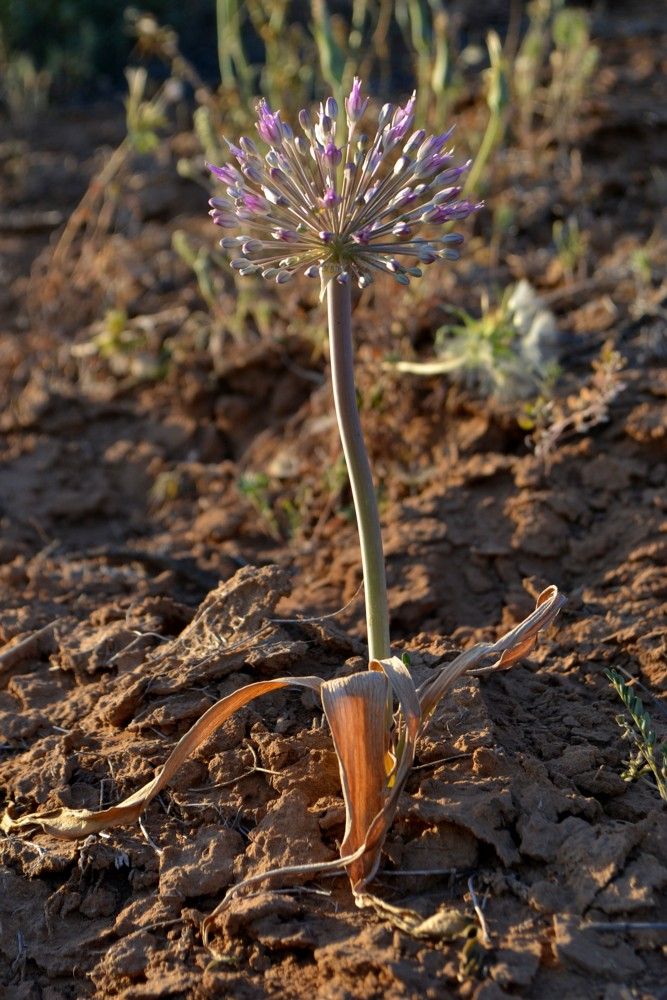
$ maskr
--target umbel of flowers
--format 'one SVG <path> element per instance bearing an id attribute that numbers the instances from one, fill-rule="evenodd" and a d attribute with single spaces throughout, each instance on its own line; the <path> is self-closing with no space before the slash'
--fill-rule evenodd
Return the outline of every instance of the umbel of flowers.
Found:
<path id="1" fill-rule="evenodd" d="M 459 178 L 470 168 L 470 161 L 456 167 L 449 142 L 453 129 L 431 136 L 422 129 L 413 131 L 415 93 L 403 107 L 386 104 L 380 110 L 375 135 L 371 138 L 358 130 L 369 100 L 361 95 L 361 83 L 357 77 L 345 102 L 345 119 L 342 130 L 337 102 L 332 98 L 321 104 L 315 122 L 305 108 L 299 114 L 300 136 L 263 99 L 257 104 L 257 132 L 268 149 L 262 154 L 252 139 L 243 136 L 237 144 L 227 144 L 239 165 L 208 166 L 214 176 L 226 185 L 226 196 L 211 198 L 211 215 L 216 225 L 242 233 L 223 237 L 221 245 L 231 256 L 231 266 L 243 275 L 256 273 L 282 284 L 299 272 L 321 279 L 323 288 L 332 277 L 342 284 L 354 280 L 362 288 L 371 283 L 377 271 L 390 273 L 401 285 L 422 274 L 422 267 L 438 260 L 456 260 L 462 235 L 451 232 L 441 235 L 438 227 L 465 218 L 480 206 L 460 198 Z"/>

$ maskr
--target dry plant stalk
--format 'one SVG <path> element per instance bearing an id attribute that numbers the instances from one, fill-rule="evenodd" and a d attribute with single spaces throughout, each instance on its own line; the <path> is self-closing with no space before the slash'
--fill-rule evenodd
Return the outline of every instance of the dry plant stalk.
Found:
<path id="1" fill-rule="evenodd" d="M 441 699 L 461 675 L 474 668 L 498 668 L 511 665 L 534 648 L 540 632 L 552 623 L 565 600 L 554 586 L 540 593 L 535 611 L 496 643 L 483 643 L 465 651 L 417 689 L 403 661 L 395 656 L 370 662 L 370 671 L 328 681 L 318 677 L 282 678 L 250 684 L 218 701 L 183 736 L 153 780 L 113 807 L 100 810 L 62 808 L 15 817 L 11 804 L 0 821 L 0 828 L 6 835 L 38 829 L 60 838 L 78 839 L 111 827 L 136 822 L 151 801 L 161 792 L 188 757 L 209 738 L 237 710 L 259 696 L 289 686 L 307 688 L 319 694 L 337 752 L 346 814 L 346 827 L 339 860 L 311 865 L 307 864 L 263 872 L 235 885 L 202 925 L 206 943 L 215 916 L 243 888 L 267 879 L 346 869 L 357 905 L 367 905 L 367 886 L 378 870 L 383 842 L 395 816 L 399 799 L 414 760 L 416 741 Z M 389 697 L 399 705 L 394 718 L 388 718 L 387 706 Z"/>

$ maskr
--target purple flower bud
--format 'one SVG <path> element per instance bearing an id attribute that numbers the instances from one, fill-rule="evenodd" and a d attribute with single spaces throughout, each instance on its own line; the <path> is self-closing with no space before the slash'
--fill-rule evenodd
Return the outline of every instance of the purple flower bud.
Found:
<path id="1" fill-rule="evenodd" d="M 325 243 L 330 243 L 333 239 L 334 234 L 329 231 L 320 231 L 318 235 L 321 241 Z"/>
<path id="2" fill-rule="evenodd" d="M 256 194 L 250 193 L 245 193 L 240 200 L 245 208 L 250 212 L 263 214 L 267 211 L 268 207 L 265 200 Z"/>
<path id="3" fill-rule="evenodd" d="M 383 160 L 383 155 L 382 151 L 378 150 L 371 155 L 369 165 L 369 171 L 371 175 L 374 175 L 379 167 Z"/>
<path id="4" fill-rule="evenodd" d="M 347 271 L 342 271 L 337 275 L 336 279 L 337 283 L 341 285 L 345 285 L 349 283 L 349 275 Z"/>
<path id="5" fill-rule="evenodd" d="M 350 94 L 345 100 L 345 106 L 347 115 L 348 125 L 350 129 L 360 120 L 364 113 L 368 104 L 369 98 L 361 98 L 361 79 L 355 76 Z"/>
<path id="6" fill-rule="evenodd" d="M 340 198 L 333 187 L 328 187 L 325 192 L 323 197 L 320 200 L 324 207 L 331 208 L 340 202 Z"/>
<path id="7" fill-rule="evenodd" d="M 464 200 L 464 201 L 448 206 L 449 215 L 449 219 L 456 220 L 461 220 L 466 218 L 471 214 L 484 206 L 484 202 L 473 203 L 468 200 Z"/>
<path id="8" fill-rule="evenodd" d="M 257 184 L 261 183 L 262 177 L 261 170 L 257 168 L 254 164 L 248 163 L 242 167 L 243 175 L 249 180 Z"/>
<path id="9" fill-rule="evenodd" d="M 437 206 L 449 203 L 455 199 L 461 192 L 462 188 L 459 186 L 452 186 L 436 193 L 432 200 L 433 205 Z"/>
<path id="10" fill-rule="evenodd" d="M 414 173 L 416 177 L 425 178 L 437 173 L 450 161 L 451 155 L 441 155 L 437 153 L 433 153 L 416 162 Z"/>
<path id="11" fill-rule="evenodd" d="M 238 225 L 238 221 L 237 216 L 231 213 L 225 213 L 214 209 L 209 213 L 214 224 L 224 228 L 236 228 Z"/>
<path id="12" fill-rule="evenodd" d="M 315 265 L 310 265 L 304 272 L 305 277 L 314 278 L 319 277 L 320 271 L 319 266 Z"/>
<path id="13" fill-rule="evenodd" d="M 411 203 L 415 200 L 416 196 L 414 192 L 410 187 L 402 188 L 391 200 L 388 207 L 391 210 L 395 210 Z"/>
<path id="14" fill-rule="evenodd" d="M 462 234 L 453 232 L 445 235 L 440 238 L 441 243 L 450 245 L 455 246 L 460 245 L 464 242 L 464 238 Z"/>
<path id="15" fill-rule="evenodd" d="M 232 143 L 228 140 L 225 140 L 230 151 L 240 164 L 244 164 L 248 159 L 247 155 L 244 150 Z"/>
<path id="16" fill-rule="evenodd" d="M 313 129 L 313 125 L 311 117 L 307 109 L 303 109 L 299 111 L 298 119 L 299 117 L 299 122 L 304 132 L 309 136 L 311 135 Z"/>
<path id="17" fill-rule="evenodd" d="M 212 197 L 208 203 L 211 207 L 211 208 L 225 210 L 234 212 L 234 204 L 230 199 L 218 197 Z"/>
<path id="18" fill-rule="evenodd" d="M 419 250 L 418 257 L 420 262 L 424 264 L 429 264 L 438 259 L 438 254 L 430 244 L 426 244 Z"/>
<path id="19" fill-rule="evenodd" d="M 325 106 L 325 112 L 327 116 L 331 119 L 336 119 L 338 112 L 338 106 L 336 101 L 333 97 L 329 97 L 326 101 Z"/>
<path id="20" fill-rule="evenodd" d="M 404 107 L 398 107 L 393 114 L 391 127 L 388 132 L 385 139 L 385 149 L 389 149 L 404 138 L 412 124 L 414 117 L 414 111 L 416 99 L 416 92 L 413 92 L 411 97 Z"/>
<path id="21" fill-rule="evenodd" d="M 273 113 L 270 108 L 267 101 L 263 98 L 258 103 L 257 107 L 258 121 L 256 125 L 257 130 L 262 139 L 269 145 L 278 146 L 282 145 L 283 133 L 282 125 L 279 112 Z"/>
<path id="22" fill-rule="evenodd" d="M 338 166 L 342 159 L 342 153 L 332 140 L 329 140 L 324 148 L 323 155 L 328 162 L 333 166 Z"/>
<path id="23" fill-rule="evenodd" d="M 264 244 L 261 240 L 253 239 L 246 239 L 242 244 L 242 251 L 245 255 L 258 252 L 264 248 Z"/>
<path id="24" fill-rule="evenodd" d="M 298 235 L 295 231 L 277 227 L 271 231 L 271 234 L 274 239 L 285 242 L 294 242 L 298 240 Z"/>
<path id="25" fill-rule="evenodd" d="M 356 243 L 362 245 L 367 245 L 372 237 L 372 230 L 368 227 L 364 227 L 352 235 L 352 240 Z"/>
<path id="26" fill-rule="evenodd" d="M 429 217 L 424 220 L 434 224 L 438 224 L 454 220 L 461 220 L 467 218 L 470 214 L 483 206 L 483 202 L 474 204 L 467 200 L 447 205 L 445 204 L 438 206 L 431 211 L 425 214 Z"/>
<path id="27" fill-rule="evenodd" d="M 412 134 L 412 135 L 405 145 L 403 151 L 404 155 L 412 155 L 419 147 L 423 141 L 426 134 L 424 129 L 420 129 Z"/>
<path id="28" fill-rule="evenodd" d="M 228 184 L 232 184 L 232 185 L 241 181 L 241 176 L 236 168 L 229 164 L 226 164 L 220 167 L 215 166 L 206 162 L 206 166 L 211 173 L 218 179 Z"/>
<path id="29" fill-rule="evenodd" d="M 404 155 L 401 155 L 395 164 L 393 170 L 393 174 L 396 176 L 405 171 L 411 164 L 410 158 Z"/>
<path id="30" fill-rule="evenodd" d="M 391 103 L 386 103 L 381 109 L 378 119 L 378 130 L 381 131 L 393 115 L 394 107 Z"/>
<path id="31" fill-rule="evenodd" d="M 256 146 L 250 138 L 245 136 L 240 136 L 239 143 L 242 149 L 250 156 L 255 158 L 259 158 L 259 155 Z"/>
<path id="32" fill-rule="evenodd" d="M 467 163 L 456 167 L 451 167 L 441 172 L 434 178 L 432 183 L 435 188 L 439 188 L 445 185 L 451 184 L 451 182 L 456 180 L 468 171 L 472 163 L 470 159 Z"/>

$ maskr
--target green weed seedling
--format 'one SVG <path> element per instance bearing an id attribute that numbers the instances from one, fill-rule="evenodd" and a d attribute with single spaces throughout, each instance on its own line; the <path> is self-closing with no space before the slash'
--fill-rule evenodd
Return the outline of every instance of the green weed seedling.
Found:
<path id="1" fill-rule="evenodd" d="M 558 259 L 565 275 L 571 280 L 576 276 L 584 278 L 588 237 L 580 228 L 577 218 L 572 215 L 567 221 L 557 220 L 553 223 L 552 233 Z"/>
<path id="2" fill-rule="evenodd" d="M 661 798 L 667 802 L 667 740 L 659 743 L 649 715 L 640 699 L 617 671 L 610 669 L 605 674 L 624 705 L 630 718 L 622 714 L 617 715 L 615 719 L 622 731 L 622 739 L 627 740 L 633 748 L 621 777 L 629 783 L 647 774 L 652 774 Z"/>
<path id="3" fill-rule="evenodd" d="M 421 375 L 446 375 L 483 395 L 497 394 L 513 399 L 529 396 L 550 377 L 555 362 L 559 335 L 553 316 L 527 281 L 506 288 L 498 305 L 491 306 L 488 294 L 482 294 L 480 316 L 474 315 L 462 309 L 452 311 L 460 322 L 444 325 L 437 331 L 435 340 L 436 360 L 425 362 L 396 361 L 387 365 L 398 371 Z"/>

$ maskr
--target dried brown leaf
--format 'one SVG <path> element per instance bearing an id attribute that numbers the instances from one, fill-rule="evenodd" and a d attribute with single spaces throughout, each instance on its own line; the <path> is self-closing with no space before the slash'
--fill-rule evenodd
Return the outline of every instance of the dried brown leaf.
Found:
<path id="1" fill-rule="evenodd" d="M 204 714 L 179 741 L 163 766 L 151 781 L 115 806 L 98 811 L 78 809 L 61 808 L 39 813 L 32 813 L 14 819 L 10 806 L 0 820 L 0 828 L 5 834 L 37 826 L 49 834 L 67 839 L 77 839 L 106 828 L 136 821 L 149 803 L 169 782 L 182 763 L 226 721 L 237 710 L 255 698 L 286 686 L 297 686 L 306 687 L 319 693 L 322 681 L 315 677 L 299 678 L 281 678 L 248 685 L 215 703 Z"/>
<path id="2" fill-rule="evenodd" d="M 346 827 L 341 849 L 342 854 L 354 853 L 365 841 L 373 820 L 384 810 L 387 786 L 385 763 L 389 735 L 385 725 L 385 711 L 388 689 L 387 678 L 381 674 L 369 671 L 323 683 L 321 691 L 322 704 L 330 727 L 339 763 L 346 814 Z M 353 885 L 360 881 L 372 878 L 379 863 L 379 851 L 372 850 L 348 866 L 348 874 Z"/>
<path id="3" fill-rule="evenodd" d="M 448 664 L 433 678 L 421 685 L 418 691 L 423 717 L 426 721 L 439 701 L 461 675 L 469 670 L 481 667 L 492 669 L 510 665 L 533 649 L 537 643 L 540 632 L 551 624 L 565 603 L 565 599 L 555 586 L 549 586 L 538 597 L 535 610 L 522 622 L 495 643 L 481 643 L 461 654 Z"/>

